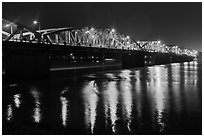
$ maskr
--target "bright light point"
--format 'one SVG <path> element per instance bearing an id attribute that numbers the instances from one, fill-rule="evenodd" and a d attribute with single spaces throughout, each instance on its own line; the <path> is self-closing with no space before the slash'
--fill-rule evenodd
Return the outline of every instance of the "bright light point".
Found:
<path id="1" fill-rule="evenodd" d="M 37 21 L 33 21 L 34 24 L 37 24 L 39 22 Z"/>
<path id="2" fill-rule="evenodd" d="M 128 39 L 131 37 L 127 36 L 127 40 Z"/>
<path id="3" fill-rule="evenodd" d="M 10 25 L 11 24 L 6 24 L 6 27 L 9 27 Z"/>
<path id="4" fill-rule="evenodd" d="M 158 40 L 158 44 L 162 43 L 160 42 L 162 41 Z"/>
<path id="5" fill-rule="evenodd" d="M 139 43 L 139 41 L 136 42 Z"/>
<path id="6" fill-rule="evenodd" d="M 91 28 L 91 31 L 95 30 L 93 29 L 95 28 Z"/>
<path id="7" fill-rule="evenodd" d="M 113 32 L 115 32 L 115 29 L 110 30 Z"/>

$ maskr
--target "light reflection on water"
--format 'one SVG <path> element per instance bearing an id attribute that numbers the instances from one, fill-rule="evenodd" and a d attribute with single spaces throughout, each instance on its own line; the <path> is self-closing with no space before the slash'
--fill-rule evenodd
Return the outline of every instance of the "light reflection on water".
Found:
<path id="1" fill-rule="evenodd" d="M 171 63 L 172 70 L 172 74 L 173 82 L 175 83 L 179 83 L 180 81 L 180 68 L 181 66 L 180 65 L 182 64 L 178 63 L 173 63 L 172 65 Z"/>
<path id="2" fill-rule="evenodd" d="M 68 92 L 68 87 L 64 88 L 61 92 L 60 98 L 61 106 L 61 112 L 62 124 L 65 128 L 67 126 L 67 122 L 68 114 L 69 101 L 66 96 L 63 96 L 67 94 L 68 94 L 69 90 Z"/>
<path id="3" fill-rule="evenodd" d="M 67 134 L 72 133 L 71 130 L 82 131 L 80 130 L 85 130 L 84 134 L 96 134 L 98 129 L 104 130 L 103 134 L 158 134 L 183 133 L 194 132 L 198 134 L 201 133 L 201 127 L 199 122 L 201 121 L 201 84 L 201 77 L 200 73 L 201 69 L 199 65 L 195 62 L 188 63 L 175 63 L 167 65 L 160 65 L 131 70 L 124 70 L 99 73 L 94 74 L 94 76 L 88 76 L 78 80 L 76 85 L 72 85 L 70 80 L 62 80 L 67 83 L 67 85 L 51 84 L 46 87 L 42 81 L 38 86 L 32 87 L 29 84 L 25 85 L 30 88 L 24 91 L 16 93 L 14 92 L 11 97 L 6 98 L 8 102 L 7 104 L 3 103 L 3 107 L 5 107 L 5 120 L 11 123 L 15 122 L 17 119 L 30 114 L 36 124 L 42 124 L 46 125 L 45 131 L 52 132 L 44 119 L 50 119 L 46 116 L 53 115 L 49 117 L 53 119 L 55 113 L 57 116 L 55 121 L 53 127 L 55 127 L 59 124 L 63 126 Z M 61 102 L 53 108 L 48 114 L 42 104 L 51 102 Z M 30 109 L 27 105 L 31 102 L 30 95 L 35 106 L 30 105 Z M 10 86 L 6 86 L 15 90 L 16 86 Z M 76 127 L 76 123 L 80 123 L 81 127 Z M 28 121 L 20 123 L 26 125 L 29 120 Z M 39 90 L 43 88 L 48 90 L 47 91 Z M 27 94 L 27 90 L 30 91 L 29 97 Z M 196 124 L 191 124 L 193 120 Z M 19 87 L 21 84 L 16 82 Z M 58 121 L 58 117 L 60 117 L 60 122 Z M 51 97 L 57 95 L 59 96 L 55 97 Z M 61 133 L 59 129 L 59 134 Z"/>
<path id="4" fill-rule="evenodd" d="M 155 121 L 159 126 L 159 131 L 162 132 L 164 130 L 165 124 L 163 120 L 164 118 L 163 114 L 164 114 L 165 109 L 168 109 L 168 106 L 164 106 L 166 105 L 166 99 L 167 101 L 166 95 L 168 91 L 168 82 L 167 80 L 168 78 L 166 74 L 167 74 L 167 68 L 166 68 L 162 66 L 157 66 L 153 67 L 149 67 L 150 74 L 149 76 L 150 82 L 147 86 L 147 89 L 150 93 L 151 91 L 152 102 L 156 106 L 153 106 L 154 113 L 152 114 L 156 116 L 156 121 Z M 154 117 L 153 115 L 152 117 Z"/>
<path id="5" fill-rule="evenodd" d="M 137 70 L 135 72 L 135 82 L 136 80 L 135 85 L 135 89 L 138 89 L 132 92 L 136 92 L 136 97 L 135 95 L 136 100 L 135 98 L 136 103 L 136 107 L 138 115 L 138 118 L 141 118 L 142 116 L 142 112 L 141 108 L 142 104 L 141 92 L 142 88 L 141 83 L 141 77 L 142 77 L 140 72 L 141 71 Z"/>
<path id="6" fill-rule="evenodd" d="M 19 108 L 21 104 L 21 94 L 15 94 L 14 97 L 14 102 L 16 107 Z"/>
<path id="7" fill-rule="evenodd" d="M 199 102 L 197 101 L 199 98 L 197 93 L 199 89 L 198 88 L 197 84 L 198 78 L 198 73 L 197 68 L 198 70 L 197 66 L 198 66 L 197 62 L 193 61 L 195 62 L 191 62 L 187 64 L 184 64 L 184 79 L 185 83 L 184 90 L 185 94 L 184 95 L 185 98 L 184 98 L 186 105 L 185 109 L 187 109 L 187 112 L 185 112 L 190 114 L 191 111 L 197 111 L 194 107 L 194 106 L 198 106 L 200 104 L 198 104 Z"/>
<path id="8" fill-rule="evenodd" d="M 34 99 L 35 106 L 33 110 L 34 114 L 33 115 L 34 122 L 39 123 L 41 121 L 41 117 L 42 119 L 40 104 L 41 106 L 40 99 L 40 93 L 36 88 L 32 88 L 31 91 L 31 93 Z"/>
<path id="9" fill-rule="evenodd" d="M 10 103 L 7 107 L 7 119 L 9 122 L 12 118 L 13 116 L 13 109 L 11 104 Z"/>
<path id="10" fill-rule="evenodd" d="M 116 87 L 116 81 L 110 81 L 110 83 L 109 81 L 106 89 L 105 89 L 103 93 L 104 103 L 104 108 L 106 123 L 107 126 L 108 122 L 109 117 L 111 121 L 111 127 L 113 132 L 116 132 L 116 120 L 118 119 L 117 116 L 117 112 L 118 96 L 118 91 Z M 113 77 L 113 74 L 108 75 L 111 77 Z"/>
<path id="11" fill-rule="evenodd" d="M 121 88 L 122 104 L 123 114 L 125 122 L 127 122 L 127 127 L 129 131 L 131 130 L 130 127 L 131 121 L 132 105 L 132 94 L 131 87 L 132 87 L 130 83 L 131 78 L 130 77 L 130 72 L 132 72 L 128 70 L 126 71 L 122 71 L 120 75 L 122 78 L 121 84 Z"/>
<path id="12" fill-rule="evenodd" d="M 86 82 L 82 91 L 82 96 L 84 100 L 85 114 L 85 123 L 87 127 L 91 129 L 91 133 L 93 133 L 95 124 L 96 116 L 96 111 L 97 107 L 98 97 L 97 92 L 98 94 L 98 89 L 96 84 L 94 80 L 92 81 Z"/>
<path id="13" fill-rule="evenodd" d="M 173 102 L 173 107 L 176 109 L 174 109 L 178 115 L 180 115 L 181 109 L 182 108 L 181 103 L 182 105 L 181 98 L 181 91 L 180 93 L 181 85 L 181 64 L 179 63 L 173 63 L 175 64 L 171 64 L 172 76 L 173 83 L 172 86 L 172 94 L 173 98 L 172 96 L 173 100 L 172 98 Z"/>

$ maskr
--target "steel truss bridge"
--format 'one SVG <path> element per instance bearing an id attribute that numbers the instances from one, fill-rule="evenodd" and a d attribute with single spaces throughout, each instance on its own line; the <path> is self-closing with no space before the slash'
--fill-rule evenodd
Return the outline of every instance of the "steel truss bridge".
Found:
<path id="1" fill-rule="evenodd" d="M 62 28 L 58 28 L 39 30 L 36 31 L 29 27 L 18 23 L 14 23 L 10 21 L 3 19 L 2 22 L 3 27 L 2 34 L 3 41 L 25 42 L 32 43 L 38 43 L 47 44 L 72 46 L 91 47 L 99 48 L 114 49 L 128 50 L 143 51 L 159 53 L 171 53 L 179 55 L 184 55 L 189 56 L 196 57 L 198 53 L 196 50 L 184 49 L 180 48 L 179 46 L 173 45 L 166 45 L 160 41 L 159 40 L 143 41 L 138 41 L 136 42 L 128 36 L 117 32 L 113 29 L 97 29 L 85 27 L 86 28 L 78 28 L 70 27 Z M 7 24 L 11 29 L 9 33 L 8 29 L 6 30 L 5 26 Z"/>

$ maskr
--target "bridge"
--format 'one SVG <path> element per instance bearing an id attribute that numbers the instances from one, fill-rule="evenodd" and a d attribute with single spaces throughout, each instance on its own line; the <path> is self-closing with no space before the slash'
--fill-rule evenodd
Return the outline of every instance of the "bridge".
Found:
<path id="1" fill-rule="evenodd" d="M 3 19 L 2 22 L 3 28 L 2 32 L 3 60 L 3 68 L 5 68 L 5 73 L 9 75 L 26 75 L 30 74 L 41 75 L 49 75 L 50 71 L 75 71 L 86 71 L 86 69 L 93 69 L 106 70 L 120 68 L 130 68 L 148 66 L 148 65 L 163 64 L 178 62 L 193 61 L 197 56 L 198 52 L 195 50 L 183 49 L 176 45 L 165 45 L 161 40 L 147 40 L 135 41 L 127 35 L 118 32 L 114 29 L 100 29 L 84 27 L 85 28 L 77 28 L 71 27 L 37 30 L 33 30 L 31 27 L 16 23 Z M 4 27 L 7 23 L 10 27 L 10 31 Z M 41 66 L 40 68 L 36 66 Z"/>

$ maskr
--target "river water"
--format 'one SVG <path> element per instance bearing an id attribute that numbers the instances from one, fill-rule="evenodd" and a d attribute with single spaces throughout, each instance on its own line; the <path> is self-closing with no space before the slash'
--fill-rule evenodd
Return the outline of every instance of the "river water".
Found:
<path id="1" fill-rule="evenodd" d="M 2 128 L 3 134 L 202 134 L 202 70 L 201 65 L 196 62 L 186 62 L 184 63 L 177 63 L 165 65 L 160 65 L 133 69 L 110 71 L 86 74 L 79 77 L 69 77 L 53 78 L 45 80 L 32 80 L 21 81 L 17 80 L 9 81 L 3 81 L 2 114 Z"/>

